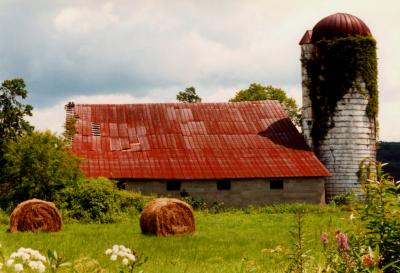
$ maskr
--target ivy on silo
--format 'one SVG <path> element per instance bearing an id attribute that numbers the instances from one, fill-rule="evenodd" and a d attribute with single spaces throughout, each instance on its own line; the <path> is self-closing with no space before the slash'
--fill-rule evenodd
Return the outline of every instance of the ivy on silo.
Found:
<path id="1" fill-rule="evenodd" d="M 368 99 L 366 111 L 367 115 L 371 120 L 375 120 L 378 112 L 377 60 L 376 51 L 376 41 L 371 37 L 358 36 L 354 37 L 339 38 L 331 40 L 321 40 L 315 44 L 316 48 L 314 53 L 314 57 L 309 60 L 302 60 L 305 64 L 309 80 L 308 84 L 314 117 L 313 127 L 311 133 L 314 142 L 314 146 L 318 147 L 321 142 L 326 136 L 328 130 L 334 126 L 333 116 L 336 110 L 337 104 L 350 89 L 356 89 Z M 365 88 L 361 86 L 357 79 L 361 79 L 365 84 Z"/>

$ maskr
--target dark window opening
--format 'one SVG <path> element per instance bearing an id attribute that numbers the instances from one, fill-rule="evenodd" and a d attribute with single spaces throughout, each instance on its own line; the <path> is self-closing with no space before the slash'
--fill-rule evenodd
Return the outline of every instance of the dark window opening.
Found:
<path id="1" fill-rule="evenodd" d="M 270 180 L 270 189 L 273 190 L 281 190 L 284 188 L 284 184 L 283 182 L 285 181 L 281 180 Z"/>
<path id="2" fill-rule="evenodd" d="M 101 136 L 101 127 L 99 123 L 92 122 L 92 135 L 95 136 Z"/>
<path id="3" fill-rule="evenodd" d="M 310 120 L 308 120 L 307 123 L 308 126 L 311 126 L 312 125 L 312 121 Z"/>
<path id="4" fill-rule="evenodd" d="M 230 190 L 231 188 L 231 181 L 229 180 L 218 180 L 217 183 L 217 190 Z"/>
<path id="5" fill-rule="evenodd" d="M 171 181 L 167 181 L 166 186 L 167 191 L 180 191 L 181 189 L 181 182 L 179 181 L 173 180 L 169 180 Z"/>

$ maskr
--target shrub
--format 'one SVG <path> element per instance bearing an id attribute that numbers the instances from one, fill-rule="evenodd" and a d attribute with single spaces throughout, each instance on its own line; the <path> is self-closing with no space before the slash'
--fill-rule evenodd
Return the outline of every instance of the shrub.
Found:
<path id="1" fill-rule="evenodd" d="M 393 179 L 382 171 L 382 164 L 378 163 L 365 161 L 360 164 L 360 168 L 358 173 L 363 192 L 362 198 L 352 201 L 353 212 L 349 219 L 352 224 L 352 228 L 346 233 L 336 231 L 334 235 L 330 232 L 325 232 L 321 238 L 324 245 L 324 253 L 326 257 L 326 263 L 322 272 L 357 272 L 399 272 L 400 234 L 400 206 L 399 191 L 400 187 L 395 183 Z"/>
<path id="2" fill-rule="evenodd" d="M 191 206 L 194 210 L 205 210 L 207 208 L 207 204 L 206 203 L 203 199 L 196 199 L 191 196 L 185 196 L 187 197 L 182 197 L 181 200 L 185 202 Z"/>
<path id="3" fill-rule="evenodd" d="M 0 209 L 0 225 L 8 225 L 9 223 L 9 215 L 4 212 L 4 211 Z"/>
<path id="4" fill-rule="evenodd" d="M 130 210 L 141 211 L 144 205 L 151 197 L 144 197 L 137 193 L 132 193 L 122 190 L 118 190 L 115 183 L 106 178 L 89 179 L 81 180 L 77 185 L 71 186 L 64 189 L 59 192 L 55 201 L 62 211 L 65 218 L 77 220 L 81 222 L 111 223 L 120 221 Z"/>
<path id="5" fill-rule="evenodd" d="M 347 206 L 351 204 L 354 200 L 355 198 L 355 194 L 352 192 L 347 192 L 349 193 L 341 194 L 337 195 L 332 198 L 331 203 L 337 206 Z"/>
<path id="6" fill-rule="evenodd" d="M 6 181 L 0 185 L 0 206 L 4 209 L 8 211 L 12 210 L 17 204 L 28 199 L 35 198 L 50 201 L 54 200 L 56 193 L 66 187 L 75 184 L 82 176 L 79 166 L 80 160 L 75 156 L 70 153 L 66 147 L 66 142 L 61 138 L 47 131 L 45 132 L 34 132 L 23 136 L 14 141 L 9 142 L 4 157 L 5 161 L 5 165 L 2 169 Z"/>
<path id="7" fill-rule="evenodd" d="M 400 185 L 396 184 L 390 176 L 382 171 L 382 163 L 363 162 L 360 167 L 359 176 L 363 184 L 364 200 L 355 204 L 357 216 L 361 221 L 365 229 L 366 239 L 366 244 L 374 249 L 378 249 L 383 258 L 380 263 L 381 267 L 386 267 L 385 272 L 399 272 L 400 268 L 399 269 L 400 237 Z"/>

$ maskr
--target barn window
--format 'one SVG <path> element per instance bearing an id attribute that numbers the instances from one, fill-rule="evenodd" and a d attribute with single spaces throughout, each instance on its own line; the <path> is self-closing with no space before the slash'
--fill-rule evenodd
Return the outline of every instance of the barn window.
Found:
<path id="1" fill-rule="evenodd" d="M 217 183 L 217 190 L 230 190 L 231 188 L 231 181 L 229 180 L 218 180 Z"/>
<path id="2" fill-rule="evenodd" d="M 284 186 L 283 180 L 270 180 L 270 189 L 273 190 L 281 190 L 285 187 Z"/>
<path id="3" fill-rule="evenodd" d="M 180 191 L 181 189 L 181 182 L 176 180 L 168 180 L 166 184 L 166 187 L 167 191 Z"/>

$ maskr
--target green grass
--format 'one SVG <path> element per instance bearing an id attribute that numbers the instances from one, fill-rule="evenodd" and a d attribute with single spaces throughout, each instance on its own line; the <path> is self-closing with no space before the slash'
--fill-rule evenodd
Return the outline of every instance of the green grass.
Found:
<path id="1" fill-rule="evenodd" d="M 243 258 L 248 259 L 245 264 L 262 269 L 255 272 L 281 272 L 282 267 L 262 250 L 276 247 L 278 245 L 288 249 L 291 245 L 290 229 L 292 231 L 295 221 L 295 214 L 288 213 L 269 214 L 254 210 L 246 213 L 242 211 L 230 212 L 215 214 L 200 212 L 196 212 L 196 233 L 192 236 L 162 237 L 146 236 L 141 234 L 139 224 L 139 216 L 132 216 L 131 220 L 116 224 L 67 224 L 62 232 L 56 233 L 21 233 L 11 234 L 6 232 L 7 226 L 0 223 L 0 242 L 3 246 L 3 252 L 7 256 L 21 246 L 35 248 L 46 254 L 47 249 L 55 249 L 60 255 L 68 260 L 75 260 L 82 257 L 90 257 L 97 260 L 102 266 L 110 268 L 112 272 L 117 272 L 117 268 L 113 266 L 104 254 L 104 250 L 115 244 L 122 244 L 139 251 L 149 258 L 142 268 L 146 272 L 180 273 L 185 272 L 230 272 L 248 272 L 239 270 Z M 333 212 L 328 210 L 317 213 L 309 213 L 306 217 L 306 232 L 308 244 L 317 258 L 321 252 L 320 235 L 329 225 L 332 230 L 341 229 L 347 224 L 341 219 L 348 214 L 339 211 Z"/>

